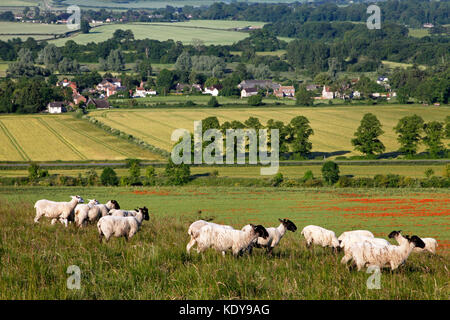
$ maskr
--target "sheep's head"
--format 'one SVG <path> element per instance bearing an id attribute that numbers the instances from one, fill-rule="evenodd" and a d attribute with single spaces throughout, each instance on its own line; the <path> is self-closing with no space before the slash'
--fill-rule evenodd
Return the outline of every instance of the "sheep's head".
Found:
<path id="1" fill-rule="evenodd" d="M 425 246 L 425 244 L 421 238 L 416 235 L 414 235 L 411 237 L 410 238 L 407 234 L 405 237 L 410 243 L 414 243 L 415 247 L 422 248 L 422 250 Z"/>
<path id="2" fill-rule="evenodd" d="M 256 225 L 251 224 L 251 226 L 253 229 L 253 230 L 258 236 L 263 238 L 266 239 L 270 236 L 269 235 L 266 229 L 261 225 Z"/>
<path id="3" fill-rule="evenodd" d="M 95 199 L 89 199 L 89 204 L 93 205 L 97 205 L 100 203 Z"/>
<path id="4" fill-rule="evenodd" d="M 387 236 L 390 238 L 395 238 L 399 236 L 400 234 L 401 236 L 401 230 L 397 231 L 393 230 L 395 231 L 393 231 Z"/>
<path id="5" fill-rule="evenodd" d="M 279 221 L 283 224 L 286 229 L 290 231 L 295 232 L 297 229 L 296 225 L 291 221 L 288 219 L 279 219 Z"/>
<path id="6" fill-rule="evenodd" d="M 149 221 L 147 220 L 149 220 L 149 215 L 148 208 L 147 208 L 144 206 L 143 208 L 139 208 L 139 211 L 142 212 L 144 219 L 145 220 Z"/>
<path id="7" fill-rule="evenodd" d="M 116 210 L 120 209 L 120 207 L 119 203 L 115 200 L 110 200 L 108 203 L 109 207 L 111 207 L 111 209 L 118 209 Z"/>
<path id="8" fill-rule="evenodd" d="M 72 199 L 77 199 L 77 202 L 80 203 L 84 203 L 84 201 L 82 197 L 78 195 L 76 196 L 71 196 Z"/>

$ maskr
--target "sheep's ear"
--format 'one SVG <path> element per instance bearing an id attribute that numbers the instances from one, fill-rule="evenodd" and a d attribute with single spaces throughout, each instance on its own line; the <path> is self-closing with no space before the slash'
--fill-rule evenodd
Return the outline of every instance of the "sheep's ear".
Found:
<path id="1" fill-rule="evenodd" d="M 279 222 L 281 222 L 282 224 L 283 220 L 279 218 L 279 220 L 278 218 Z"/>

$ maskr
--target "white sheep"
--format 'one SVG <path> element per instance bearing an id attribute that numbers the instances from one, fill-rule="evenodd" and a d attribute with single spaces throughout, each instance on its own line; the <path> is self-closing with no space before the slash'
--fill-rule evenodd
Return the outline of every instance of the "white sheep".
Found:
<path id="1" fill-rule="evenodd" d="M 117 216 L 112 216 L 108 215 L 101 218 L 100 219 L 97 224 L 97 228 L 99 233 L 99 239 L 100 243 L 101 243 L 104 236 L 107 242 L 108 242 L 111 236 L 119 237 L 123 236 L 127 241 L 131 238 L 137 233 L 139 229 L 142 224 L 143 220 L 149 220 L 148 210 L 144 208 L 139 208 L 139 211 L 136 216 L 129 216 L 125 217 Z"/>
<path id="2" fill-rule="evenodd" d="M 350 247 L 355 243 L 361 243 L 365 241 L 367 241 L 376 245 L 383 246 L 387 246 L 391 244 L 387 240 L 380 238 L 368 237 L 364 236 L 360 236 L 357 234 L 348 234 L 347 236 L 342 239 L 344 240 L 339 241 L 339 247 L 344 250 L 344 255 L 340 263 L 345 264 L 352 259 L 352 254 L 350 250 Z"/>
<path id="3" fill-rule="evenodd" d="M 131 210 L 113 209 L 109 211 L 109 215 L 113 216 L 124 217 L 132 216 L 136 216 L 139 211 L 139 209 Z M 145 206 L 144 209 L 148 211 L 148 210 Z"/>
<path id="4" fill-rule="evenodd" d="M 386 266 L 390 266 L 391 270 L 395 270 L 406 261 L 412 251 L 415 247 L 424 248 L 426 244 L 417 236 L 415 235 L 411 237 L 406 236 L 405 240 L 399 245 L 393 245 L 381 246 L 368 241 L 355 243 L 350 246 L 349 250 L 355 263 L 359 272 L 364 266 L 382 268 Z"/>
<path id="5" fill-rule="evenodd" d="M 45 199 L 39 200 L 35 203 L 34 207 L 36 210 L 36 215 L 34 219 L 34 223 L 38 223 L 40 218 L 43 216 L 45 216 L 52 219 L 52 224 L 54 224 L 58 218 L 67 228 L 68 221 L 73 220 L 74 216 L 74 210 L 77 204 L 85 202 L 80 196 L 71 196 L 72 200 L 69 202 L 58 202 L 50 201 Z"/>
<path id="6" fill-rule="evenodd" d="M 191 237 L 189 242 L 186 247 L 187 254 L 188 253 L 189 253 L 191 248 L 196 244 L 196 240 L 197 238 L 200 234 L 200 230 L 203 226 L 208 225 L 210 225 L 218 227 L 222 227 L 228 229 L 234 229 L 234 228 L 228 225 L 222 225 L 211 222 L 210 222 L 203 220 L 197 220 L 191 224 L 188 230 L 188 233 Z"/>
<path id="7" fill-rule="evenodd" d="M 340 242 L 346 238 L 347 237 L 361 236 L 365 237 L 374 238 L 374 237 L 373 233 L 367 230 L 351 230 L 353 231 L 348 231 L 344 232 L 338 237 L 338 241 L 340 241 Z"/>
<path id="8" fill-rule="evenodd" d="M 119 203 L 115 200 L 110 200 L 105 204 L 101 204 L 95 205 L 100 209 L 101 215 L 102 217 L 108 215 L 111 210 L 116 209 L 120 209 L 120 207 Z"/>
<path id="9" fill-rule="evenodd" d="M 436 240 L 433 238 L 421 238 L 421 240 L 425 243 L 425 247 L 423 248 L 415 247 L 412 252 L 421 252 L 428 251 L 434 254 L 436 253 L 436 249 L 438 245 Z M 401 230 L 397 231 L 393 231 L 389 234 L 389 238 L 395 238 L 396 241 L 400 244 L 401 244 L 406 241 L 407 241 L 407 239 L 401 235 Z"/>
<path id="10" fill-rule="evenodd" d="M 277 246 L 280 241 L 288 230 L 294 232 L 297 230 L 296 225 L 291 221 L 287 219 L 277 219 L 280 221 L 280 225 L 276 228 L 274 227 L 266 228 L 269 236 L 266 238 L 259 237 L 251 243 L 248 250 L 250 254 L 252 250 L 252 247 L 263 248 L 267 248 L 267 253 L 271 253 L 274 247 Z"/>
<path id="11" fill-rule="evenodd" d="M 236 230 L 208 224 L 200 228 L 199 235 L 196 239 L 197 245 L 197 252 L 200 253 L 211 247 L 212 248 L 218 251 L 221 251 L 223 256 L 227 250 L 231 249 L 234 256 L 239 254 L 244 250 L 248 248 L 249 244 L 254 240 L 259 237 L 267 238 L 269 236 L 266 229 L 260 225 L 249 225 L 243 230 Z"/>
<path id="12" fill-rule="evenodd" d="M 304 227 L 301 233 L 306 239 L 306 244 L 308 248 L 313 244 L 320 245 L 324 247 L 328 246 L 334 248 L 332 249 L 337 249 L 339 246 L 339 242 L 334 232 L 321 227 L 313 225 L 308 226 Z"/>
<path id="13" fill-rule="evenodd" d="M 93 200 L 89 200 L 88 204 L 78 204 L 75 208 L 74 212 L 75 214 L 75 222 L 77 226 L 81 227 L 84 225 L 88 222 L 92 222 L 97 221 L 100 217 L 101 215 L 100 208 L 96 206 L 100 203 L 95 199 L 91 199 Z"/>

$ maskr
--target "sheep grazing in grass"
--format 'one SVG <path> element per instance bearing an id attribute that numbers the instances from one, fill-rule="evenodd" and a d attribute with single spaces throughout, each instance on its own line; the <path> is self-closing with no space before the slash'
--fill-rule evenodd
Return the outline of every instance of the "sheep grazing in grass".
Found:
<path id="1" fill-rule="evenodd" d="M 434 254 L 436 253 L 436 249 L 438 245 L 437 242 L 434 238 L 421 238 L 421 240 L 425 243 L 425 247 L 423 248 L 415 247 L 412 252 L 420 252 L 429 251 L 429 252 Z M 401 235 L 401 230 L 397 231 L 393 231 L 389 234 L 388 238 L 393 238 L 400 244 L 401 244 L 406 241 L 407 241 L 407 239 Z"/>
<path id="2" fill-rule="evenodd" d="M 98 220 L 100 217 L 100 209 L 95 206 L 99 204 L 99 202 L 95 199 L 91 199 L 93 200 L 89 200 L 88 204 L 78 204 L 75 208 L 74 212 L 75 216 L 75 222 L 77 226 L 81 227 L 87 223 L 88 221 L 90 222 Z"/>
<path id="3" fill-rule="evenodd" d="M 272 253 L 273 248 L 278 245 L 278 244 L 286 233 L 288 231 L 296 232 L 297 228 L 296 225 L 291 221 L 287 219 L 278 219 L 280 224 L 276 229 L 275 227 L 267 228 L 266 229 L 269 235 L 267 238 L 259 237 L 251 243 L 248 250 L 250 254 L 252 250 L 252 247 L 261 248 L 266 248 L 268 253 Z"/>
<path id="4" fill-rule="evenodd" d="M 112 216 L 124 217 L 135 216 L 138 214 L 139 210 L 140 209 L 128 210 L 123 210 L 113 209 L 108 213 Z M 148 212 L 148 208 L 144 207 L 143 209 L 147 210 Z"/>
<path id="5" fill-rule="evenodd" d="M 110 216 L 108 215 L 101 218 L 100 219 L 97 224 L 97 228 L 99 233 L 99 240 L 101 244 L 103 237 L 105 237 L 107 243 L 111 236 L 119 237 L 123 236 L 127 241 L 135 235 L 138 231 L 144 220 L 149 220 L 149 216 L 148 209 L 144 208 L 140 208 L 136 216 L 128 216 L 124 217 L 120 216 Z"/>
<path id="6" fill-rule="evenodd" d="M 418 236 L 414 235 L 412 237 L 406 236 L 402 240 L 400 245 L 389 245 L 381 246 L 368 241 L 361 242 L 352 244 L 349 249 L 358 271 L 359 271 L 366 266 L 371 267 L 375 266 L 382 268 L 387 266 L 394 270 L 406 261 L 412 251 L 415 247 L 424 248 L 425 244 Z"/>
<path id="7" fill-rule="evenodd" d="M 116 209 L 120 209 L 120 207 L 119 203 L 115 200 L 110 200 L 105 204 L 99 204 L 95 206 L 99 208 L 102 217 L 108 215 L 111 210 Z"/>
<path id="8" fill-rule="evenodd" d="M 234 228 L 228 225 L 222 225 L 210 222 L 203 220 L 197 220 L 191 224 L 188 230 L 188 234 L 191 236 L 190 240 L 186 247 L 187 254 L 188 253 L 189 253 L 191 248 L 196 244 L 196 240 L 200 234 L 200 230 L 203 226 L 208 225 L 225 228 L 228 229 L 234 229 Z"/>
<path id="9" fill-rule="evenodd" d="M 50 201 L 45 199 L 39 200 L 35 203 L 34 207 L 36 210 L 36 215 L 34 219 L 34 223 L 38 223 L 40 218 L 43 216 L 45 216 L 52 219 L 52 225 L 59 219 L 67 228 L 68 221 L 74 219 L 74 210 L 77 204 L 85 202 L 80 196 L 71 196 L 72 200 L 69 202 L 58 202 Z"/>
<path id="10" fill-rule="evenodd" d="M 334 232 L 321 227 L 313 225 L 308 226 L 304 227 L 301 233 L 306 239 L 306 244 L 308 248 L 313 244 L 317 245 L 321 245 L 323 247 L 331 247 L 336 250 L 337 250 L 339 246 L 339 242 Z"/>
<path id="11" fill-rule="evenodd" d="M 225 251 L 232 249 L 232 254 L 236 256 L 244 250 L 248 248 L 249 244 L 257 238 L 262 236 L 265 240 L 269 235 L 267 231 L 263 226 L 250 224 L 243 228 L 243 230 L 236 230 L 208 224 L 200 228 L 198 237 L 196 238 L 197 246 L 197 252 L 200 253 L 209 248 L 212 248 L 223 253 L 221 254 L 225 256 Z"/>

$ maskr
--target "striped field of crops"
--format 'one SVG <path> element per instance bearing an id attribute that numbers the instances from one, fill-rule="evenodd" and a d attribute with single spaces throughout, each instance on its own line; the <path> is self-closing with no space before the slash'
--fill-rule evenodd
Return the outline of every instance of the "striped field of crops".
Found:
<path id="1" fill-rule="evenodd" d="M 162 149 L 170 150 L 174 143 L 170 140 L 172 132 L 176 129 L 183 128 L 193 131 L 193 122 L 212 116 L 217 116 L 220 122 L 238 120 L 242 122 L 251 117 L 257 117 L 263 125 L 270 119 L 281 120 L 286 124 L 295 116 L 306 116 L 309 120 L 314 133 L 311 139 L 313 146 L 312 152 L 334 152 L 348 156 L 357 154 L 351 144 L 351 140 L 364 114 L 371 112 L 377 116 L 381 123 L 385 132 L 381 137 L 381 141 L 386 145 L 386 152 L 395 152 L 399 147 L 397 136 L 393 130 L 399 119 L 407 115 L 416 114 L 422 117 L 426 121 L 443 121 L 450 111 L 449 107 L 443 107 L 412 105 L 392 105 L 390 106 L 360 106 L 338 107 L 315 107 L 309 108 L 289 107 L 233 108 L 220 108 L 216 110 L 203 108 L 175 109 L 147 109 L 98 111 L 92 112 L 91 116 L 110 126 L 140 138 L 153 145 Z"/>

